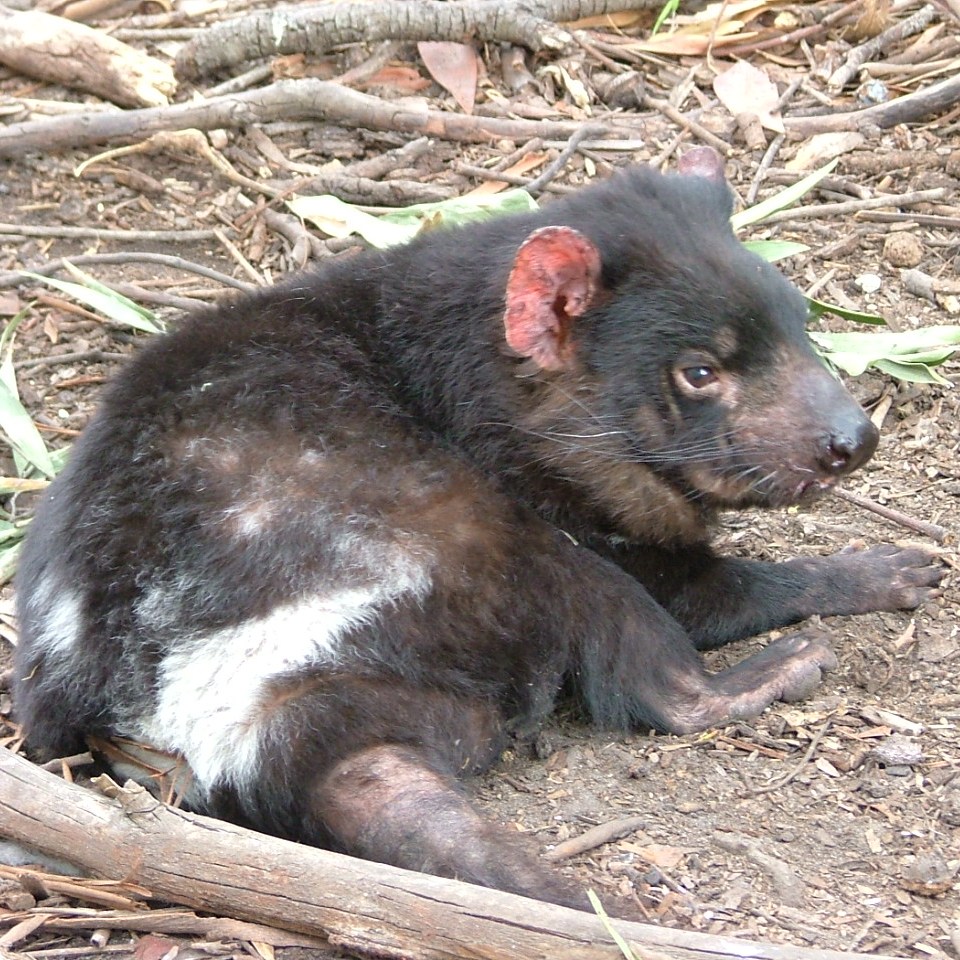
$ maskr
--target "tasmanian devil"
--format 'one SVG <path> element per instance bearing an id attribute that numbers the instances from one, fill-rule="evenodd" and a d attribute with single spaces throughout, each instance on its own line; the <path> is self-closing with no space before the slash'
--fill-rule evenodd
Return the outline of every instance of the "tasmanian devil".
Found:
<path id="1" fill-rule="evenodd" d="M 128 739 L 181 757 L 193 776 L 185 798 L 194 809 L 350 854 L 561 902 L 578 901 L 521 843 L 474 813 L 456 781 L 491 765 L 509 734 L 530 728 L 549 713 L 562 686 L 571 690 L 592 720 L 605 728 L 689 731 L 757 713 L 773 701 L 803 697 L 835 659 L 817 637 L 788 635 L 723 673 L 706 673 L 696 651 L 817 615 L 911 608 L 930 594 L 940 574 L 923 551 L 886 547 L 781 563 L 722 558 L 710 548 L 710 528 L 717 509 L 800 504 L 864 463 L 876 449 L 877 430 L 807 343 L 805 300 L 777 271 L 740 246 L 728 226 L 732 200 L 714 155 L 693 154 L 680 176 L 636 166 L 534 213 L 426 233 L 405 247 L 339 258 L 281 285 L 187 318 L 175 333 L 150 341 L 105 392 L 102 404 L 36 514 L 17 581 L 21 630 L 15 670 L 15 705 L 31 746 L 46 754 L 76 751 L 88 736 Z"/>

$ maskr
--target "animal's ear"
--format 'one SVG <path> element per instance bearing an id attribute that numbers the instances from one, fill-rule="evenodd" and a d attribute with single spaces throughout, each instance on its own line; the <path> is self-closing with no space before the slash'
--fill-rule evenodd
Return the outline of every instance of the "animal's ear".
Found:
<path id="1" fill-rule="evenodd" d="M 577 230 L 566 226 L 547 226 L 532 232 L 518 250 L 507 285 L 504 321 L 507 344 L 520 355 L 531 359 L 543 370 L 561 370 L 568 367 L 573 359 L 572 329 L 574 320 L 589 308 L 599 290 L 601 266 L 600 255 L 593 243 Z"/>
<path id="2" fill-rule="evenodd" d="M 690 149 L 682 155 L 678 163 L 679 172 L 684 175 L 703 177 L 718 182 L 725 182 L 724 160 L 714 148 L 707 146 L 701 146 Z"/>

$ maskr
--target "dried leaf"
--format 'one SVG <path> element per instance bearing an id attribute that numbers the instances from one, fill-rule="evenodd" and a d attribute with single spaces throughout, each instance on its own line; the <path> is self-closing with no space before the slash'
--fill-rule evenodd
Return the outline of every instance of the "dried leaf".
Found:
<path id="1" fill-rule="evenodd" d="M 602 29 L 609 29 L 613 28 L 624 30 L 642 25 L 645 19 L 650 19 L 639 11 L 624 10 L 616 12 L 586 17 L 573 22 L 567 22 L 562 25 L 566 28 L 572 30 L 579 30 L 595 28 Z"/>
<path id="2" fill-rule="evenodd" d="M 684 848 L 656 843 L 640 847 L 634 844 L 619 844 L 623 848 L 635 853 L 652 865 L 666 869 L 671 869 L 677 866 L 686 854 L 693 852 L 693 848 Z"/>
<path id="3" fill-rule="evenodd" d="M 787 170 L 798 172 L 811 170 L 845 153 L 860 147 L 865 141 L 864 136 L 857 131 L 819 133 L 802 144 L 793 158 L 785 164 Z"/>
<path id="4" fill-rule="evenodd" d="M 502 172 L 515 176 L 523 176 L 543 165 L 547 159 L 547 154 L 542 152 L 528 153 L 516 163 Z M 489 195 L 498 193 L 508 188 L 509 184 L 503 181 L 491 180 L 484 182 L 463 196 L 469 197 Z"/>
<path id="5" fill-rule="evenodd" d="M 757 32 L 744 32 L 745 25 L 763 13 L 770 4 L 769 0 L 745 0 L 740 3 L 725 2 L 713 3 L 694 14 L 674 17 L 677 28 L 667 34 L 657 34 L 644 41 L 639 41 L 628 45 L 630 50 L 680 55 L 704 55 L 709 49 L 747 41 L 757 36 Z"/>
<path id="6" fill-rule="evenodd" d="M 418 93 L 430 85 L 430 80 L 422 76 L 416 68 L 409 66 L 397 64 L 391 64 L 382 68 L 362 83 L 356 84 L 358 89 L 368 89 L 372 87 L 388 87 L 402 93 Z"/>
<path id="7" fill-rule="evenodd" d="M 472 114 L 474 106 L 478 74 L 477 54 L 472 46 L 468 44 L 446 41 L 420 41 L 417 46 L 424 64 L 434 80 L 448 91 L 466 114 Z"/>
<path id="8" fill-rule="evenodd" d="M 714 90 L 721 102 L 733 116 L 745 113 L 756 115 L 763 126 L 778 133 L 784 133 L 783 122 L 778 110 L 779 94 L 775 85 L 764 71 L 745 61 L 738 61 L 734 66 L 716 77 L 713 84 Z"/>
<path id="9" fill-rule="evenodd" d="M 148 934 L 141 937 L 134 950 L 134 960 L 174 960 L 179 952 L 180 944 L 176 941 L 152 934 Z"/>

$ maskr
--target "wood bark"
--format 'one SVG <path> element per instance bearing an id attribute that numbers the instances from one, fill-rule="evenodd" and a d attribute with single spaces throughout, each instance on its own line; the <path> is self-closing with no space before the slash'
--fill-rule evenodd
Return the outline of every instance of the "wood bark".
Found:
<path id="1" fill-rule="evenodd" d="M 568 139 L 582 125 L 575 121 L 534 121 L 458 114 L 393 104 L 335 83 L 310 78 L 280 81 L 261 89 L 169 106 L 136 110 L 70 114 L 0 127 L 0 157 L 13 157 L 40 150 L 50 152 L 113 141 L 127 142 L 168 130 L 231 128 L 278 119 L 289 120 L 313 119 L 373 130 L 415 133 L 443 139 L 473 142 L 490 142 L 500 138 L 519 139 Z M 607 126 L 607 137 L 641 137 L 644 130 L 614 123 Z"/>
<path id="2" fill-rule="evenodd" d="M 0 62 L 22 74 L 95 94 L 115 104 L 132 107 L 165 105 L 177 90 L 173 70 L 168 65 L 137 50 L 103 32 L 73 21 L 39 11 L 18 12 L 0 4 Z"/>
<path id="3" fill-rule="evenodd" d="M 557 26 L 556 21 L 566 22 L 600 14 L 647 7 L 659 8 L 662 0 L 538 0 L 519 4 L 513 0 L 461 0 L 455 4 L 434 0 L 382 0 L 378 4 L 359 3 L 330 4 L 273 9 L 220 23 L 203 32 L 183 47 L 177 57 L 176 68 L 181 78 L 196 79 L 248 60 L 305 52 L 320 53 L 340 44 L 389 40 L 499 41 L 525 46 L 533 50 L 569 48 L 573 39 L 569 32 Z"/>
<path id="4" fill-rule="evenodd" d="M 931 85 L 913 93 L 867 108 L 847 112 L 805 117 L 788 117 L 783 120 L 787 133 L 796 138 L 805 138 L 818 133 L 876 128 L 884 129 L 903 123 L 916 122 L 929 116 L 946 112 L 960 101 L 960 74 Z"/>
<path id="5" fill-rule="evenodd" d="M 326 938 L 330 943 L 370 956 L 435 960 L 615 960 L 623 957 L 597 916 L 500 892 L 358 860 L 273 838 L 162 805 L 140 787 L 116 788 L 112 799 L 64 781 L 8 751 L 0 749 L 0 834 L 70 861 L 102 876 L 140 884 L 159 898 L 201 910 Z M 617 930 L 645 960 L 717 960 L 718 956 L 744 960 L 868 960 L 862 955 L 767 944 L 614 920 Z"/>

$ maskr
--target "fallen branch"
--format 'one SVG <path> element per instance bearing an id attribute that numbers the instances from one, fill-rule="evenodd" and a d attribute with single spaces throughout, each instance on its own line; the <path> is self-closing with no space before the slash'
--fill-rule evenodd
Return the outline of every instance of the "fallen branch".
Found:
<path id="1" fill-rule="evenodd" d="M 862 66 L 892 45 L 923 30 L 934 18 L 936 11 L 933 5 L 927 4 L 914 14 L 853 49 L 848 55 L 844 63 L 832 73 L 828 81 L 828 90 L 838 94 L 858 73 Z"/>
<path id="2" fill-rule="evenodd" d="M 784 118 L 784 124 L 787 132 L 796 138 L 806 138 L 818 133 L 844 131 L 873 127 L 884 129 L 903 123 L 915 122 L 932 115 L 944 112 L 960 101 L 960 74 L 913 93 L 881 104 L 855 111 L 817 116 Z"/>
<path id="3" fill-rule="evenodd" d="M 122 106 L 157 106 L 166 104 L 177 88 L 174 73 L 168 65 L 137 50 L 103 32 L 66 19 L 36 10 L 16 12 L 0 3 L 0 62 L 22 74 L 95 94 Z"/>
<path id="4" fill-rule="evenodd" d="M 310 79 L 284 80 L 266 87 L 202 101 L 138 110 L 73 114 L 15 124 L 0 128 L 0 157 L 13 157 L 40 150 L 48 153 L 112 141 L 129 141 L 170 130 L 232 128 L 276 120 L 318 120 L 371 130 L 410 133 L 457 141 L 490 142 L 503 138 L 520 140 L 538 137 L 567 141 L 582 125 L 574 121 L 524 120 L 464 115 L 394 104 L 332 82 Z M 642 135 L 643 131 L 620 124 L 608 126 L 607 136 L 625 138 Z"/>
<path id="5" fill-rule="evenodd" d="M 0 749 L 0 835 L 72 861 L 86 870 L 148 888 L 154 897 L 199 909 L 324 938 L 334 945 L 366 955 L 429 960 L 516 960 L 549 957 L 559 960 L 613 960 L 620 954 L 597 916 L 496 891 L 362 861 L 273 838 L 162 805 L 140 787 L 114 788 L 113 800 L 64 781 L 8 751 Z M 715 960 L 719 957 L 747 960 L 868 960 L 863 955 L 753 942 L 615 920 L 616 930 L 649 960 Z"/>
<path id="6" fill-rule="evenodd" d="M 21 921 L 30 917 L 38 917 L 44 933 L 63 932 L 75 935 L 99 929 L 186 936 L 211 940 L 240 940 L 255 941 L 280 947 L 291 946 L 321 948 L 326 945 L 326 940 L 271 927 L 221 917 L 201 917 L 192 912 L 179 909 L 163 909 L 130 911 L 114 910 L 96 910 L 87 915 L 75 915 L 75 911 L 44 907 L 34 911 L 4 916 L 0 922 L 7 923 Z"/>
<path id="7" fill-rule="evenodd" d="M 947 194 L 946 188 L 932 188 L 927 190 L 916 191 L 898 195 L 893 194 L 824 204 L 813 204 L 776 211 L 763 219 L 763 224 L 768 224 L 806 219 L 819 219 L 831 217 L 853 215 L 863 211 L 887 207 L 903 207 L 932 202 L 943 199 Z"/>
<path id="8" fill-rule="evenodd" d="M 381 0 L 379 4 L 352 3 L 271 9 L 220 23 L 201 33 L 182 48 L 177 57 L 176 70 L 183 78 L 194 79 L 251 59 L 308 52 L 316 55 L 341 44 L 390 40 L 412 41 L 431 40 L 502 42 L 524 46 L 535 51 L 546 49 L 563 50 L 573 45 L 573 35 L 556 25 L 556 21 L 572 21 L 595 15 L 645 7 L 657 8 L 661 0 L 548 0 L 529 5 L 508 0 L 463 0 L 454 4 L 430 0 Z"/>
<path id="9" fill-rule="evenodd" d="M 634 816 L 603 823 L 591 828 L 583 833 L 558 844 L 545 854 L 545 858 L 555 862 L 571 858 L 628 835 L 641 829 L 646 825 L 646 817 Z"/>

